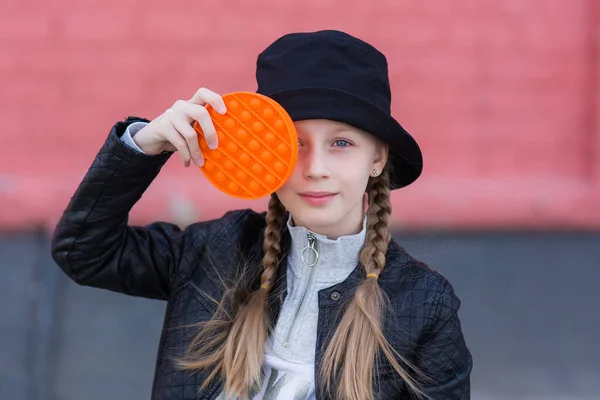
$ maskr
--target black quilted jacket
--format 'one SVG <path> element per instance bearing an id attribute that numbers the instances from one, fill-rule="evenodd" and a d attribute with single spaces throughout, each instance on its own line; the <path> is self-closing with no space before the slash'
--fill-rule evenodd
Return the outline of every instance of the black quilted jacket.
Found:
<path id="1" fill-rule="evenodd" d="M 151 183 L 172 152 L 150 157 L 126 147 L 119 139 L 128 124 L 142 119 L 131 117 L 115 125 L 68 205 L 55 229 L 52 241 L 52 256 L 63 271 L 77 283 L 135 296 L 166 300 L 168 304 L 158 352 L 152 395 L 154 400 L 214 399 L 222 389 L 222 382 L 215 382 L 201 392 L 197 390 L 204 377 L 202 372 L 192 375 L 175 370 L 168 356 L 181 354 L 193 332 L 180 326 L 209 319 L 215 310 L 215 305 L 207 296 L 219 298 L 222 288 L 215 280 L 214 267 L 225 278 L 235 272 L 236 256 L 241 254 L 246 260 L 257 261 L 261 256 L 262 232 L 265 225 L 264 215 L 248 210 L 233 211 L 216 220 L 192 224 L 183 231 L 172 223 L 158 222 L 143 227 L 128 225 L 128 213 Z M 384 331 L 389 342 L 403 355 L 414 362 L 431 380 L 424 388 L 436 400 L 469 400 L 472 359 L 463 337 L 457 313 L 460 303 L 447 280 L 411 257 L 393 241 L 387 255 L 387 265 L 378 282 L 390 299 L 395 316 L 385 320 Z M 352 294 L 357 284 L 366 277 L 358 266 L 348 279 L 319 293 L 319 317 L 315 363 L 318 368 L 327 340 L 339 322 L 344 303 Z M 378 399 L 409 399 L 406 388 L 386 361 L 381 361 L 375 373 L 374 391 Z M 283 297 L 271 296 L 271 319 L 275 324 Z M 280 268 L 276 286 L 272 292 L 285 291 L 285 262 Z M 283 234 L 283 249 L 289 245 L 289 235 Z M 260 285 L 257 278 L 252 284 L 255 289 Z M 322 387 L 317 381 L 317 391 Z"/>

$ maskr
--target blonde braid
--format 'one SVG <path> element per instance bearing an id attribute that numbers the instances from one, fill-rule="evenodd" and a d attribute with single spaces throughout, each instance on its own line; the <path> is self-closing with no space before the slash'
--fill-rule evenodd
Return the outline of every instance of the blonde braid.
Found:
<path id="1" fill-rule="evenodd" d="M 361 250 L 360 259 L 361 263 L 365 269 L 367 274 L 375 273 L 379 274 L 383 271 L 386 261 L 386 253 L 391 237 L 389 226 L 389 220 L 392 210 L 392 206 L 390 198 L 389 179 L 389 174 L 386 168 L 379 177 L 370 179 L 367 188 L 368 201 L 367 222 L 367 229 L 364 248 Z"/>
<path id="2" fill-rule="evenodd" d="M 263 245 L 264 253 L 262 261 L 264 268 L 261 278 L 261 288 L 251 293 L 240 301 L 231 300 L 235 295 L 235 289 L 227 291 L 221 300 L 218 310 L 213 319 L 202 324 L 199 332 L 189 346 L 186 356 L 175 361 L 184 370 L 208 369 L 210 373 L 198 390 L 203 390 L 215 377 L 220 376 L 225 382 L 225 390 L 227 398 L 236 396 L 240 399 L 248 399 L 257 388 L 261 381 L 264 350 L 270 326 L 268 295 L 270 288 L 273 286 L 281 256 L 280 237 L 285 221 L 285 208 L 274 193 L 269 201 Z M 228 314 L 229 302 L 234 311 L 233 319 Z"/>
<path id="3" fill-rule="evenodd" d="M 263 261 L 264 270 L 261 277 L 261 288 L 250 294 L 247 304 L 241 306 L 236 315 L 232 328 L 225 346 L 223 365 L 223 375 L 228 396 L 237 396 L 241 399 L 247 399 L 249 395 L 260 383 L 263 363 L 264 349 L 270 327 L 268 293 L 274 282 L 280 259 L 281 248 L 280 243 L 281 232 L 284 222 L 285 208 L 274 193 L 270 199 L 267 213 L 263 247 L 264 252 Z"/>
<path id="4" fill-rule="evenodd" d="M 325 392 L 331 394 L 334 398 L 344 400 L 373 400 L 373 370 L 378 351 L 381 350 L 397 373 L 417 396 L 425 396 L 417 386 L 416 382 L 398 362 L 396 358 L 400 359 L 404 364 L 413 368 L 388 342 L 382 330 L 382 319 L 387 299 L 377 280 L 367 278 L 357 288 L 354 296 L 349 303 L 339 325 L 324 354 L 322 366 L 319 372 Z M 368 275 L 374 274 L 378 277 L 384 269 L 386 262 L 386 254 L 391 238 L 389 219 L 392 208 L 390 199 L 389 172 L 386 167 L 379 177 L 370 179 L 367 188 L 368 199 L 367 228 L 365 243 L 360 255 L 360 261 Z"/>
<path id="5" fill-rule="evenodd" d="M 261 288 L 269 291 L 273 285 L 277 267 L 280 263 L 281 247 L 281 232 L 285 222 L 285 209 L 283 205 L 274 193 L 269 202 L 269 210 L 266 217 L 266 225 L 263 244 L 263 258 L 262 263 L 264 267 L 264 271 L 261 277 Z"/>

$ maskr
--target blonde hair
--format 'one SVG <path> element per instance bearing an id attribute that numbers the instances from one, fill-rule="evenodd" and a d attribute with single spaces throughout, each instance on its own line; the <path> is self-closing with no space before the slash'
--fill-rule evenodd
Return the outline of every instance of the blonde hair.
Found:
<path id="1" fill-rule="evenodd" d="M 226 291 L 213 318 L 201 324 L 199 331 L 189 346 L 184 357 L 176 361 L 183 370 L 211 369 L 210 373 L 200 389 L 204 389 L 218 374 L 224 381 L 227 395 L 246 399 L 256 390 L 261 380 L 264 350 L 270 326 L 268 292 L 273 286 L 281 256 L 280 236 L 285 222 L 285 209 L 275 194 L 271 196 L 268 207 L 263 245 L 264 255 L 262 261 L 264 268 L 261 278 L 261 288 L 249 294 L 244 302 L 231 308 L 233 290 Z M 415 395 L 427 397 L 402 364 L 414 371 L 418 371 L 391 346 L 385 337 L 382 328 L 382 317 L 387 305 L 385 296 L 376 279 L 365 279 L 357 288 L 344 313 L 342 319 L 324 353 L 318 376 L 323 383 L 323 389 L 337 399 L 352 400 L 373 400 L 373 369 L 380 350 L 387 359 L 392 367 Z M 388 171 L 386 167 L 380 176 L 370 179 L 367 186 L 368 206 L 366 239 L 360 254 L 360 261 L 367 274 L 379 274 L 385 269 L 387 248 L 391 239 L 389 224 L 391 208 Z"/>

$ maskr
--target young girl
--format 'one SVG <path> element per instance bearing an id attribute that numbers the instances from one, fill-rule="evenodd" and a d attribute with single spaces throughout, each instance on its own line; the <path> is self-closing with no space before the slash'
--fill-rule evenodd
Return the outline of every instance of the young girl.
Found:
<path id="1" fill-rule="evenodd" d="M 60 267 L 77 283 L 132 295 L 168 301 L 153 385 L 152 399 L 399 399 L 420 398 L 457 400 L 470 398 L 471 355 L 465 344 L 457 312 L 460 303 L 447 279 L 411 257 L 391 239 L 389 222 L 391 212 L 390 191 L 409 185 L 421 175 L 422 161 L 420 147 L 390 114 L 391 99 L 386 57 L 370 45 L 339 30 L 289 34 L 278 39 L 259 55 L 257 65 L 258 92 L 277 100 L 295 121 L 299 140 L 298 162 L 291 177 L 270 199 L 266 214 L 247 210 L 229 211 L 220 219 L 192 224 L 184 230 L 165 222 L 156 222 L 144 227 L 128 225 L 128 214 L 172 154 L 178 150 L 185 166 L 204 164 L 192 123 L 199 122 L 212 149 L 218 147 L 218 139 L 205 104 L 224 114 L 228 106 L 218 94 L 202 88 L 188 101 L 179 101 L 153 121 L 131 117 L 115 125 L 57 225 L 52 242 L 52 255 Z"/>

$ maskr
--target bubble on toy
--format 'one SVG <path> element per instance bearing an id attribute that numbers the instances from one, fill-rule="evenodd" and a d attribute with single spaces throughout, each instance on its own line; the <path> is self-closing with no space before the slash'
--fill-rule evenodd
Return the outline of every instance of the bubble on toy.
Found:
<path id="1" fill-rule="evenodd" d="M 252 181 L 249 185 L 250 190 L 255 193 L 256 193 L 260 192 L 262 188 L 261 187 L 256 181 Z"/>
<path id="2" fill-rule="evenodd" d="M 243 128 L 241 128 L 237 130 L 237 134 L 236 135 L 237 139 L 241 142 L 243 142 L 247 140 L 249 136 L 248 132 Z"/>
<path id="3" fill-rule="evenodd" d="M 248 148 L 253 152 L 258 152 L 261 148 L 261 146 L 258 140 L 254 139 L 253 139 L 249 141 Z"/>
<path id="4" fill-rule="evenodd" d="M 205 161 L 204 165 L 204 169 L 205 167 L 206 171 L 211 172 L 215 171 L 216 168 L 214 164 L 210 161 Z"/>
<path id="5" fill-rule="evenodd" d="M 273 125 L 276 130 L 280 132 L 284 130 L 285 130 L 286 127 L 284 122 L 280 119 L 276 119 Z"/>
<path id="6" fill-rule="evenodd" d="M 257 98 L 253 98 L 250 102 L 250 106 L 254 111 L 260 110 L 261 106 L 262 106 L 262 102 Z"/>
<path id="7" fill-rule="evenodd" d="M 227 180 L 227 176 L 221 171 L 217 171 L 215 175 L 216 179 L 221 183 L 225 183 Z"/>
<path id="8" fill-rule="evenodd" d="M 228 111 L 235 112 L 237 112 L 240 108 L 240 104 L 237 100 L 233 99 L 227 103 L 227 105 Z"/>
<path id="9" fill-rule="evenodd" d="M 240 154 L 238 158 L 243 164 L 247 164 L 251 162 L 252 160 L 252 158 L 246 153 L 244 152 Z"/>
<path id="10" fill-rule="evenodd" d="M 261 174 L 265 171 L 264 170 L 263 166 L 257 163 L 252 165 L 252 172 L 256 174 Z"/>
<path id="11" fill-rule="evenodd" d="M 244 182 L 249 179 L 247 178 L 249 177 L 247 173 L 245 171 L 241 170 L 237 170 L 235 174 L 236 179 L 241 182 Z"/>
<path id="12" fill-rule="evenodd" d="M 225 169 L 231 171 L 235 170 L 236 166 L 235 165 L 232 161 L 228 159 L 228 160 L 225 161 L 224 164 Z"/>
<path id="13" fill-rule="evenodd" d="M 266 144 L 272 145 L 276 143 L 278 139 L 276 135 L 270 132 L 269 132 L 265 134 L 265 141 L 268 143 Z"/>
<path id="14" fill-rule="evenodd" d="M 289 149 L 285 144 L 281 143 L 277 146 L 277 150 L 281 155 L 285 155 L 288 153 Z"/>
<path id="15" fill-rule="evenodd" d="M 224 127 L 225 129 L 230 130 L 234 129 L 236 126 L 236 122 L 233 118 L 229 118 L 225 120 Z"/>
<path id="16" fill-rule="evenodd" d="M 271 108 L 265 108 L 263 111 L 263 117 L 268 121 L 269 121 L 273 119 L 275 115 L 275 111 Z"/>
<path id="17" fill-rule="evenodd" d="M 261 159 L 266 162 L 268 163 L 272 161 L 273 159 L 273 155 L 270 151 L 266 150 L 264 150 L 261 154 Z"/>
<path id="18" fill-rule="evenodd" d="M 273 175 L 269 174 L 267 174 L 265 178 L 265 182 L 270 185 L 274 185 L 276 183 L 276 179 Z"/>
<path id="19" fill-rule="evenodd" d="M 253 126 L 253 131 L 258 134 L 262 133 L 264 130 L 264 125 L 259 121 L 257 121 L 253 123 L 252 128 Z"/>
<path id="20" fill-rule="evenodd" d="M 238 151 L 239 147 L 237 144 L 233 142 L 229 142 L 227 145 L 227 150 L 229 154 L 234 154 Z"/>
<path id="21" fill-rule="evenodd" d="M 284 172 L 286 168 L 284 164 L 282 162 L 278 161 L 276 163 L 275 161 L 274 167 L 276 172 L 280 173 Z"/>
<path id="22" fill-rule="evenodd" d="M 228 185 L 228 189 L 231 193 L 235 194 L 239 192 L 240 188 L 235 182 L 230 182 Z"/>
<path id="23" fill-rule="evenodd" d="M 241 121 L 245 123 L 249 123 L 253 120 L 253 116 L 249 111 L 245 110 L 241 112 L 240 117 Z"/>

